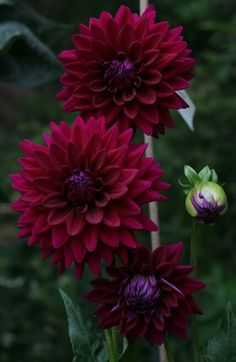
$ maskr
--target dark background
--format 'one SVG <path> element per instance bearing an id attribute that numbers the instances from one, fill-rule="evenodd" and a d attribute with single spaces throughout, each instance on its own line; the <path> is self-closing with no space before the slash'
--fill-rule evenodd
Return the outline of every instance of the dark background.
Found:
<path id="1" fill-rule="evenodd" d="M 209 339 L 214 335 L 227 302 L 231 300 L 236 311 L 235 279 L 236 243 L 236 205 L 235 201 L 236 181 L 236 155 L 235 151 L 236 115 L 235 85 L 236 79 L 236 6 L 234 0 L 182 0 L 176 1 L 160 0 L 153 2 L 156 7 L 159 20 L 169 20 L 172 26 L 183 25 L 185 38 L 189 43 L 197 62 L 191 88 L 188 92 L 196 105 L 197 111 L 194 122 L 195 131 L 191 132 L 179 115 L 175 112 L 176 126 L 174 130 L 169 130 L 156 143 L 156 156 L 165 171 L 165 180 L 172 184 L 172 188 L 168 192 L 168 201 L 160 205 L 161 238 L 163 243 L 169 243 L 181 240 L 185 243 L 183 262 L 188 264 L 190 244 L 191 219 L 187 215 L 184 208 L 184 196 L 178 184 L 178 179 L 183 176 L 183 165 L 188 164 L 199 170 L 206 165 L 216 169 L 221 182 L 224 182 L 229 202 L 228 213 L 214 226 L 199 226 L 199 275 L 207 284 L 207 288 L 199 294 L 198 299 L 204 311 L 204 315 L 199 318 L 201 339 L 204 347 Z M 17 240 L 16 216 L 9 211 L 8 204 L 18 196 L 11 188 L 8 174 L 18 170 L 17 159 L 20 153 L 17 143 L 26 137 L 41 143 L 41 132 L 47 129 L 49 121 L 65 119 L 70 122 L 74 116 L 62 113 L 61 104 L 55 100 L 55 94 L 60 88 L 58 80 L 32 88 L 22 87 L 13 76 L 12 83 L 4 82 L 0 83 L 0 319 L 0 362 L 33 362 L 70 361 L 72 358 L 64 310 L 58 291 L 58 287 L 64 289 L 82 308 L 85 320 L 90 325 L 91 309 L 80 297 L 88 288 L 88 273 L 83 281 L 77 283 L 71 271 L 59 278 L 48 262 L 41 262 L 37 248 L 29 249 L 24 240 Z M 60 34 L 60 24 L 55 31 L 39 29 L 21 14 L 22 2 L 17 3 L 15 10 L 14 20 L 26 23 L 34 30 L 42 41 L 47 43 L 57 55 L 61 50 L 71 47 L 70 34 L 76 29 L 79 22 L 87 22 L 89 17 L 96 16 L 104 9 L 114 14 L 121 4 L 125 4 L 138 12 L 138 1 L 85 0 L 37 1 L 26 1 L 32 8 L 48 18 L 72 26 Z M 175 352 L 175 362 L 191 361 L 190 338 L 183 342 L 172 338 L 171 342 Z M 137 361 L 157 361 L 156 348 L 152 349 L 144 342 L 140 341 L 137 346 L 140 350 Z M 34 58 L 33 50 L 22 50 L 21 55 L 26 62 Z M 14 14 L 0 7 L 0 21 L 2 22 Z M 14 52 L 19 55 L 20 46 L 16 44 Z M 142 236 L 148 243 L 148 235 Z"/>

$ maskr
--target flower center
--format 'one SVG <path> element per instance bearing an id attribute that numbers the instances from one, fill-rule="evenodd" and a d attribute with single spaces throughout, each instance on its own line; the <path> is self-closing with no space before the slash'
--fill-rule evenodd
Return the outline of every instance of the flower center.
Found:
<path id="1" fill-rule="evenodd" d="M 67 195 L 68 199 L 72 204 L 76 206 L 93 201 L 95 196 L 95 193 L 98 189 L 98 180 L 95 179 L 88 170 L 84 171 L 85 170 L 81 170 L 79 171 L 74 171 L 72 175 L 67 178 L 64 185 L 64 190 Z"/>
<path id="2" fill-rule="evenodd" d="M 153 276 L 146 276 L 138 275 L 131 278 L 129 282 L 126 286 L 124 290 L 124 294 L 126 303 L 128 307 L 141 313 L 155 306 L 158 301 L 160 297 L 161 292 L 158 287 L 158 283 L 157 279 Z"/>
<path id="3" fill-rule="evenodd" d="M 133 88 L 134 84 L 136 80 L 134 65 L 134 63 L 129 60 L 125 55 L 124 53 L 119 53 L 117 59 L 111 61 L 105 62 L 106 69 L 104 74 L 104 78 L 107 83 L 108 87 L 108 91 L 112 93 L 118 92 L 128 88 Z"/>

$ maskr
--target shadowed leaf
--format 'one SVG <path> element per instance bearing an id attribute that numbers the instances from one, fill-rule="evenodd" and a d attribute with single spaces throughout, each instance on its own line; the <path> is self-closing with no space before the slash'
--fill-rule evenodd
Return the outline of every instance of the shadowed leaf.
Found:
<path id="1" fill-rule="evenodd" d="M 91 348 L 91 345 L 89 340 L 88 333 L 82 319 L 81 313 L 79 308 L 76 309 L 73 303 L 67 294 L 60 289 L 59 290 L 64 303 L 67 315 L 68 321 L 68 330 L 74 356 L 73 358 L 73 362 L 87 361 L 88 362 L 97 362 Z"/>
<path id="2" fill-rule="evenodd" d="M 230 302 L 227 307 L 224 315 L 219 329 L 215 337 L 212 338 L 208 343 L 207 349 L 205 357 L 204 362 L 236 362 L 236 320 L 234 316 L 231 307 Z"/>

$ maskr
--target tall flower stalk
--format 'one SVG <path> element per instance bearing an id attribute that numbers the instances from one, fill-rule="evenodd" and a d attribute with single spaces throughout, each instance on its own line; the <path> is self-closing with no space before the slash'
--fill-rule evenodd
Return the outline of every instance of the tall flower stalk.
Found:
<path id="1" fill-rule="evenodd" d="M 198 254 L 198 250 L 197 229 L 197 224 L 196 220 L 193 220 L 192 223 L 191 244 L 191 264 L 194 268 L 192 273 L 196 278 L 197 272 Z M 201 354 L 200 343 L 198 325 L 197 317 L 194 314 L 192 317 L 192 324 L 191 322 L 192 328 L 192 338 L 193 348 L 194 362 L 201 362 Z"/>

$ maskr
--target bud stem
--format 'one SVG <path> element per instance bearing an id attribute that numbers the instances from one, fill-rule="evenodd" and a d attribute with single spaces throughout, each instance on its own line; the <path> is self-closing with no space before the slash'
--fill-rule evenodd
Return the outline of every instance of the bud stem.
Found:
<path id="1" fill-rule="evenodd" d="M 191 322 L 192 328 L 192 340 L 193 346 L 194 362 L 201 362 L 201 355 L 200 344 L 198 328 L 197 318 L 194 314 L 192 317 L 192 324 Z M 193 219 L 192 225 L 191 244 L 191 265 L 194 267 L 193 274 L 195 277 L 197 273 L 197 259 L 198 255 L 197 250 L 197 221 Z"/>
<path id="2" fill-rule="evenodd" d="M 192 273 L 195 277 L 197 273 L 197 259 L 198 255 L 197 246 L 197 221 L 193 219 L 192 225 L 191 242 L 191 264 L 194 268 L 193 272 Z"/>
<path id="3" fill-rule="evenodd" d="M 168 360 L 168 362 L 174 362 L 174 360 L 170 346 L 170 344 L 168 338 L 166 338 L 164 345 L 165 345 L 165 349 Z"/>

